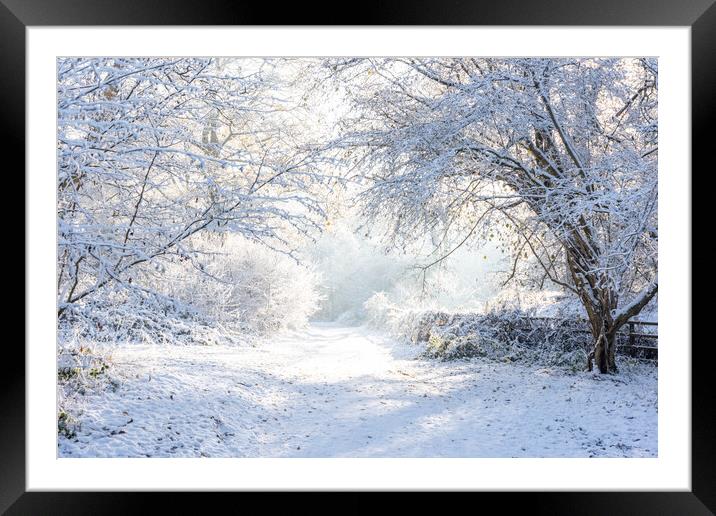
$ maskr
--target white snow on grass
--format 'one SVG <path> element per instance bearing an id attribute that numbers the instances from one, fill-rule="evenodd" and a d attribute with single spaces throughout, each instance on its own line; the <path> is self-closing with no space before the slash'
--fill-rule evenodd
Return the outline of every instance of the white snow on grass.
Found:
<path id="1" fill-rule="evenodd" d="M 422 349 L 364 328 L 314 324 L 304 331 L 288 334 L 255 347 L 217 346 L 124 346 L 113 351 L 113 368 L 124 379 L 115 393 L 110 390 L 84 395 L 81 427 L 73 439 L 59 436 L 59 457 L 571 457 L 657 457 L 657 374 L 655 366 L 624 367 L 619 375 L 574 374 L 515 363 L 498 363 L 479 360 L 443 362 L 416 358 Z"/>

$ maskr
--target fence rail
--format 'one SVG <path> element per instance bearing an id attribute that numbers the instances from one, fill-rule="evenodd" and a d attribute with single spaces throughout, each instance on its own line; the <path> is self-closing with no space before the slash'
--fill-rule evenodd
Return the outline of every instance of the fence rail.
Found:
<path id="1" fill-rule="evenodd" d="M 658 333 L 646 333 L 643 331 L 636 331 L 640 327 L 658 327 L 658 322 L 650 321 L 630 320 L 617 333 L 616 343 L 617 345 L 617 350 L 629 355 L 652 359 L 658 359 Z M 525 317 L 530 320 L 553 321 L 561 320 L 553 317 Z M 590 329 L 586 328 L 575 330 L 584 333 L 592 334 Z M 585 319 L 577 319 L 578 322 L 583 322 L 586 326 L 589 321 Z"/>

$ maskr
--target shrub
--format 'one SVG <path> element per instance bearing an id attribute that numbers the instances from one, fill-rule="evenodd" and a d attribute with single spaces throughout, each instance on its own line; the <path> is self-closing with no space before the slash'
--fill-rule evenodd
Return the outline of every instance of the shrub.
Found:
<path id="1" fill-rule="evenodd" d="M 117 343 L 132 342 L 156 344 L 231 344 L 244 343 L 256 336 L 305 325 L 310 315 L 317 309 L 320 298 L 318 291 L 318 275 L 289 256 L 237 237 L 202 238 L 203 249 L 202 256 L 168 260 L 160 265 L 155 264 L 137 269 L 133 287 L 106 288 L 92 297 L 67 306 L 59 322 L 60 344 L 80 339 L 101 343 Z"/>
<path id="2" fill-rule="evenodd" d="M 59 435 L 69 439 L 74 439 L 81 426 L 80 417 L 84 409 L 85 402 L 84 395 L 92 391 L 96 392 L 107 389 L 118 389 L 119 383 L 111 368 L 111 357 L 104 348 L 91 347 L 82 341 L 74 340 L 58 348 L 57 361 L 57 395 L 58 399 L 57 420 L 57 430 Z"/>
<path id="3" fill-rule="evenodd" d="M 539 319 L 518 310 L 507 310 L 485 314 L 468 312 L 451 314 L 440 311 L 418 311 L 404 310 L 390 303 L 384 294 L 376 294 L 366 304 L 366 310 L 370 315 L 371 324 L 387 330 L 393 334 L 425 347 L 425 356 L 447 360 L 477 356 L 493 360 L 506 361 L 524 361 L 559 367 L 574 371 L 584 369 L 586 362 L 586 353 L 591 343 L 589 335 L 584 332 L 584 323 L 573 318 Z"/>
<path id="4" fill-rule="evenodd" d="M 209 318 L 242 332 L 252 334 L 266 334 L 277 331 L 302 327 L 308 322 L 308 318 L 318 309 L 321 297 L 318 291 L 319 277 L 317 273 L 288 255 L 235 236 L 213 244 L 210 248 L 212 256 L 202 269 L 193 269 L 185 273 L 185 281 L 174 282 L 169 293 L 173 297 L 181 300 Z"/>

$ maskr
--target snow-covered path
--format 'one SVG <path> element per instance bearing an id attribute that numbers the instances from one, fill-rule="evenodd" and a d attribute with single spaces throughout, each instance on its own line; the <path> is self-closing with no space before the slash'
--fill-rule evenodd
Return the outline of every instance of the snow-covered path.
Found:
<path id="1" fill-rule="evenodd" d="M 59 455 L 67 457 L 87 456 L 330 457 L 520 457 L 657 456 L 657 385 L 655 368 L 644 368 L 612 377 L 581 373 L 574 375 L 527 366 L 479 361 L 440 362 L 415 358 L 421 349 L 362 328 L 314 324 L 306 330 L 254 347 L 192 346 L 127 346 L 113 352 L 114 368 L 126 377 L 117 390 L 83 397 L 82 427 L 75 439 L 60 438 Z"/>

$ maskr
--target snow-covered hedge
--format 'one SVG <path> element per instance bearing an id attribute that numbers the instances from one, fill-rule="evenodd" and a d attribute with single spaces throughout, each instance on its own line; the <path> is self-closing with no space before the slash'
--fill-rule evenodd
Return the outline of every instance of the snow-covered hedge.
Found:
<path id="1" fill-rule="evenodd" d="M 575 371 L 585 369 L 587 353 L 591 345 L 590 335 L 584 332 L 584 323 L 571 317 L 538 319 L 524 311 L 508 309 L 486 313 L 450 313 L 438 311 L 426 311 L 406 310 L 391 304 L 383 294 L 376 294 L 366 304 L 370 324 L 387 330 L 396 336 L 405 338 L 416 344 L 424 346 L 426 356 L 443 359 L 454 359 L 479 356 L 495 360 L 512 361 L 522 361 L 560 367 Z"/>
<path id="2" fill-rule="evenodd" d="M 163 344 L 197 344 L 238 343 L 245 340 L 245 336 L 229 327 L 221 326 L 209 316 L 192 306 L 159 294 L 138 290 L 126 290 L 112 291 L 106 290 L 102 296 L 72 305 L 60 317 L 58 329 L 58 343 L 64 348 L 73 348 L 89 343 L 108 343 L 115 344 L 130 343 Z"/>
<path id="3" fill-rule="evenodd" d="M 576 370 L 585 368 L 587 354 L 591 341 L 589 334 L 584 333 L 584 323 L 567 319 L 536 319 L 519 312 L 510 312 L 479 314 L 426 314 L 420 325 L 420 336 L 426 344 L 428 354 L 439 357 L 458 358 L 469 356 L 482 356 L 490 358 L 511 361 L 524 360 Z"/>

